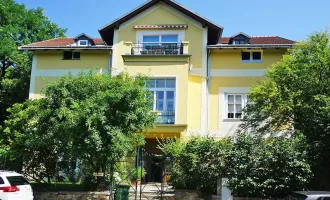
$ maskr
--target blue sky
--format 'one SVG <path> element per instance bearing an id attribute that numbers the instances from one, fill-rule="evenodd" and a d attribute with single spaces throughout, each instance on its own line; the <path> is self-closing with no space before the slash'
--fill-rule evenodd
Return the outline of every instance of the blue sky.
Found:
<path id="1" fill-rule="evenodd" d="M 177 2 L 218 24 L 224 26 L 224 36 L 229 36 L 241 31 L 253 36 L 275 35 L 298 41 L 305 39 L 308 34 L 317 31 L 324 30 L 330 23 L 330 14 L 329 10 L 330 4 L 330 0 L 248 0 L 237 0 L 233 1 L 225 0 L 177 0 Z M 28 8 L 42 7 L 45 13 L 52 21 L 57 23 L 61 28 L 68 28 L 67 36 L 72 37 L 84 32 L 93 37 L 99 37 L 98 29 L 117 18 L 138 6 L 147 0 L 43 0 L 16 0 L 17 2 L 26 4 Z"/>

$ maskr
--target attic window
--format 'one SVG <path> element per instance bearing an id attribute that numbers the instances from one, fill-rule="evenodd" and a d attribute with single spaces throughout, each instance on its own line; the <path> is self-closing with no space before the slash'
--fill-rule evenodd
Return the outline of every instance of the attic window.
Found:
<path id="1" fill-rule="evenodd" d="M 78 46 L 88 46 L 88 41 L 86 40 L 79 40 L 78 42 Z"/>
<path id="2" fill-rule="evenodd" d="M 247 40 L 245 39 L 235 39 L 234 42 L 234 44 L 239 45 L 243 44 L 247 44 Z"/>

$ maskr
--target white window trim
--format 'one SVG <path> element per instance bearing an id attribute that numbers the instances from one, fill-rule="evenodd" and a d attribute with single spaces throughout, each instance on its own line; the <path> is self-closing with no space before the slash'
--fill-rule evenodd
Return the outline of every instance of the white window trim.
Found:
<path id="1" fill-rule="evenodd" d="M 78 40 L 78 46 L 88 46 L 88 40 Z M 81 42 L 86 42 L 86 45 L 81 45 Z"/>
<path id="2" fill-rule="evenodd" d="M 227 120 L 226 103 L 226 94 L 248 94 L 249 88 L 251 87 L 219 87 L 218 109 L 218 127 L 221 127 L 223 120 Z M 232 119 L 231 117 L 230 119 Z M 239 120 L 238 118 L 237 120 Z"/>
<path id="3" fill-rule="evenodd" d="M 81 58 L 81 52 L 79 51 L 66 51 L 67 52 L 71 52 L 71 59 L 64 59 L 64 56 L 61 57 L 63 57 L 62 60 L 80 60 Z M 80 54 L 79 58 L 75 58 L 73 57 L 75 52 L 78 52 Z M 65 51 L 63 51 L 63 55 L 64 53 Z"/>
<path id="4" fill-rule="evenodd" d="M 177 124 L 178 122 L 177 117 L 178 119 L 178 106 L 179 98 L 178 91 L 179 85 L 178 83 L 179 77 L 175 75 L 153 75 L 148 78 L 150 79 L 167 79 L 165 78 L 171 79 L 175 79 L 175 82 L 176 86 L 175 84 L 174 96 L 174 100 L 175 116 L 175 120 L 174 124 Z"/>
<path id="5" fill-rule="evenodd" d="M 244 63 L 252 63 L 250 62 L 255 63 L 259 63 L 263 61 L 263 51 L 243 51 L 240 53 L 242 54 L 242 52 L 249 52 L 250 54 L 250 60 L 242 60 L 242 55 L 241 56 L 241 61 Z M 253 53 L 254 52 L 260 52 L 261 54 L 261 59 L 259 60 L 253 60 L 253 55 L 252 57 Z"/>
<path id="6" fill-rule="evenodd" d="M 225 111 L 226 112 L 225 115 L 226 118 L 224 119 L 234 119 L 239 120 L 243 118 L 244 116 L 243 112 L 241 111 L 242 114 L 240 118 L 236 118 L 235 115 L 236 112 L 234 112 L 234 118 L 228 118 L 229 109 L 228 106 L 229 102 L 228 101 L 228 96 L 231 95 L 241 95 L 241 110 L 245 108 L 248 103 L 247 100 L 248 94 L 246 93 L 225 93 L 225 102 L 226 106 Z M 235 102 L 236 100 L 234 96 L 234 110 L 236 106 L 235 105 L 236 103 Z"/>
<path id="7" fill-rule="evenodd" d="M 185 30 L 139 30 L 137 31 L 136 32 L 136 42 L 143 43 L 143 36 L 153 36 L 160 35 L 158 36 L 165 35 L 178 35 L 178 43 L 184 41 Z"/>
<path id="8" fill-rule="evenodd" d="M 158 36 L 158 42 L 143 42 L 142 40 L 142 43 L 148 44 L 146 43 L 156 44 L 156 43 L 160 44 L 164 44 L 168 43 L 170 44 L 175 43 L 179 43 L 179 35 L 177 34 L 171 34 L 173 35 L 168 34 L 164 35 L 165 34 L 155 34 L 151 35 L 144 35 L 141 37 L 146 36 Z M 161 37 L 163 36 L 178 36 L 178 41 L 176 42 L 161 42 Z M 143 41 L 143 38 L 142 39 Z"/>

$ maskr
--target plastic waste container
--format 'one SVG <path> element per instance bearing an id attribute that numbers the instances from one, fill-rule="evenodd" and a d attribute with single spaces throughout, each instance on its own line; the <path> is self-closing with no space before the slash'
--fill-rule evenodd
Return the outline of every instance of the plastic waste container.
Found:
<path id="1" fill-rule="evenodd" d="M 130 187 L 129 185 L 119 184 L 121 185 L 117 185 L 116 190 L 114 195 L 114 199 L 117 200 L 129 200 L 129 191 Z"/>

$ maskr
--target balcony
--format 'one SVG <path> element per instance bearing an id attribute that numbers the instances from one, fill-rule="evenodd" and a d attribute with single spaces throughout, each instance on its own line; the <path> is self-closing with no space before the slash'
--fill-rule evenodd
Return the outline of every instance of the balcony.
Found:
<path id="1" fill-rule="evenodd" d="M 157 118 L 155 122 L 157 124 L 175 124 L 175 111 L 155 111 L 157 115 Z"/>
<path id="2" fill-rule="evenodd" d="M 183 47 L 182 43 L 132 43 L 131 50 L 131 55 L 183 55 Z"/>
<path id="3" fill-rule="evenodd" d="M 188 52 L 188 46 L 189 42 L 173 43 L 139 43 L 125 42 L 127 54 L 122 55 L 124 62 L 175 62 L 188 63 L 191 55 Z"/>

